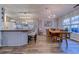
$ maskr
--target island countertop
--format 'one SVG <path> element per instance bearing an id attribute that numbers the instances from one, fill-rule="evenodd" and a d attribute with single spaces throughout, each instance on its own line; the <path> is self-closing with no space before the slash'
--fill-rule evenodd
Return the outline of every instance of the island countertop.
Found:
<path id="1" fill-rule="evenodd" d="M 27 30 L 23 29 L 17 29 L 13 30 L 0 30 L 2 32 L 27 32 L 32 30 L 29 30 L 25 29 Z"/>

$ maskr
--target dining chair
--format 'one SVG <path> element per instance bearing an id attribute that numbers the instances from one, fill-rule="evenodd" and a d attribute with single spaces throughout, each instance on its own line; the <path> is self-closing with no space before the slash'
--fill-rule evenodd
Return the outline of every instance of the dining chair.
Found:
<path id="1" fill-rule="evenodd" d="M 29 33 L 28 34 L 28 45 L 30 41 L 32 41 L 33 38 L 36 44 L 37 36 L 37 30 L 33 29 L 35 30 L 33 30 Z"/>
<path id="2" fill-rule="evenodd" d="M 60 34 L 59 38 L 60 36 L 60 40 L 59 43 L 61 47 L 61 45 L 62 40 L 65 40 L 66 44 L 66 48 L 68 48 L 68 39 L 70 39 L 70 33 L 62 33 L 64 34 Z"/>
<path id="3" fill-rule="evenodd" d="M 46 29 L 46 36 L 49 41 L 51 37 L 51 32 L 50 34 L 49 29 Z"/>

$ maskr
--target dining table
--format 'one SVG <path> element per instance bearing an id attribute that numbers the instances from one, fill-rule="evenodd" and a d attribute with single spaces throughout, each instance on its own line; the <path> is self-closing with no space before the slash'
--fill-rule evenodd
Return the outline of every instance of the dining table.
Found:
<path id="1" fill-rule="evenodd" d="M 49 29 L 50 34 L 53 39 L 53 40 L 58 40 L 59 43 L 61 43 L 64 38 L 66 42 L 67 47 L 68 45 L 68 40 L 66 39 L 70 39 L 70 32 L 63 30 L 55 30 Z M 55 36 L 55 39 L 54 38 Z"/>

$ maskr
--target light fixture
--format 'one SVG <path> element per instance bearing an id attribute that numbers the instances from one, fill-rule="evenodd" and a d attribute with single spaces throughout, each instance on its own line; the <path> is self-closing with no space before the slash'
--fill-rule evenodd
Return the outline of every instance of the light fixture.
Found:
<path id="1" fill-rule="evenodd" d="M 15 22 L 15 20 L 13 19 L 11 19 L 10 22 Z"/>
<path id="2" fill-rule="evenodd" d="M 49 20 L 51 17 L 52 16 L 48 16 Z"/>
<path id="3" fill-rule="evenodd" d="M 56 18 L 56 15 L 54 14 L 51 16 L 54 18 Z"/>
<path id="4" fill-rule="evenodd" d="M 49 15 L 48 18 L 56 18 L 56 15 L 54 13 L 53 15 Z"/>

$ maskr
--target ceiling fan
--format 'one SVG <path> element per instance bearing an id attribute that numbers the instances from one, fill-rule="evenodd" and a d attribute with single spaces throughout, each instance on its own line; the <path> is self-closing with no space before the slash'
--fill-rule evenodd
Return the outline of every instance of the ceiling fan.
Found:
<path id="1" fill-rule="evenodd" d="M 75 8 L 79 6 L 79 4 L 77 4 L 72 8 Z"/>

